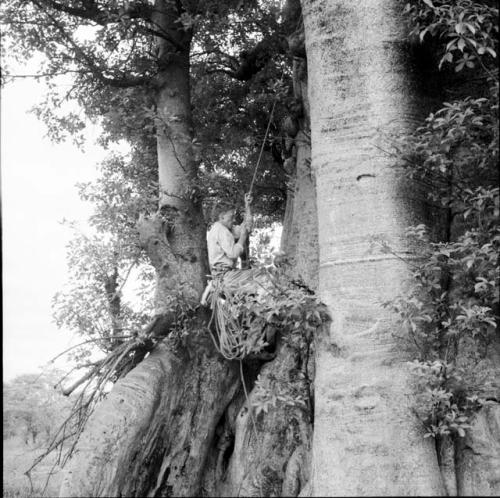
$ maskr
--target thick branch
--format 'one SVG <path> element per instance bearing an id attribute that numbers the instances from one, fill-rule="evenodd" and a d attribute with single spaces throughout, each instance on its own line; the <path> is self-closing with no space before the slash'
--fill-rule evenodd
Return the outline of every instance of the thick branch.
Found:
<path id="1" fill-rule="evenodd" d="M 206 74 L 208 74 L 223 73 L 228 75 L 232 78 L 236 78 L 236 76 L 234 71 L 223 68 L 216 68 L 212 69 L 208 69 L 206 70 Z"/>
<path id="2" fill-rule="evenodd" d="M 95 367 L 91 368 L 88 372 L 68 386 L 62 389 L 62 393 L 64 396 L 68 396 L 72 393 L 81 385 L 92 377 L 98 369 L 100 365 L 103 362 L 99 362 Z"/>

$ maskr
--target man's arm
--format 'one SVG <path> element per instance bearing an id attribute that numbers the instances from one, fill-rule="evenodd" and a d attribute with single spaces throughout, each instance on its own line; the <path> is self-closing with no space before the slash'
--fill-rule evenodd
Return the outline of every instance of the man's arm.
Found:
<path id="1" fill-rule="evenodd" d="M 242 253 L 244 249 L 244 243 L 246 239 L 247 235 L 247 231 L 242 227 L 238 242 L 235 243 L 232 233 L 228 229 L 222 230 L 217 234 L 217 241 L 219 245 L 225 254 L 231 259 L 236 260 Z"/>
<path id="2" fill-rule="evenodd" d="M 245 245 L 248 235 L 249 230 L 248 230 L 246 222 L 245 222 L 241 225 L 240 230 L 240 236 L 237 243 L 239 245 L 244 249 Z"/>

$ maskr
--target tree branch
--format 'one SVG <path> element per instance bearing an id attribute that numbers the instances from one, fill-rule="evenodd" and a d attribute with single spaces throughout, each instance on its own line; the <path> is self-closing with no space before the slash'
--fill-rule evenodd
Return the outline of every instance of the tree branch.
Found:
<path id="1" fill-rule="evenodd" d="M 59 22 L 52 14 L 44 9 L 43 1 L 51 3 L 51 0 L 31 0 L 40 10 L 44 11 L 47 16 L 51 21 L 54 27 L 58 30 L 71 46 L 80 61 L 87 66 L 90 72 L 101 82 L 116 88 L 125 88 L 143 85 L 151 81 L 151 78 L 147 77 L 129 77 L 111 78 L 104 75 L 104 70 L 98 66 L 92 58 L 76 43 Z"/>
<path id="2" fill-rule="evenodd" d="M 43 73 L 35 74 L 6 74 L 4 78 L 10 78 L 14 79 L 19 78 L 36 78 L 47 77 L 60 76 L 73 73 L 74 74 L 86 74 L 92 72 L 89 70 L 71 70 L 67 69 L 69 70 L 58 72 Z"/>
<path id="3" fill-rule="evenodd" d="M 142 19 L 148 21 L 151 19 L 152 7 L 146 3 L 141 2 L 129 4 L 129 6 L 125 8 L 126 2 L 122 3 L 124 7 L 119 10 L 114 10 L 106 12 L 98 7 L 95 1 L 85 2 L 86 7 L 82 8 L 74 7 L 57 2 L 53 0 L 43 0 L 43 3 L 57 11 L 66 13 L 70 15 L 95 22 L 97 24 L 104 26 L 111 23 L 115 23 L 120 17 L 127 17 L 131 19 Z M 32 2 L 38 5 L 40 5 L 36 2 Z"/>
<path id="4" fill-rule="evenodd" d="M 232 78 L 236 78 L 235 73 L 234 71 L 222 68 L 215 68 L 213 69 L 208 69 L 204 72 L 207 74 L 222 73 L 229 75 Z"/>
<path id="5" fill-rule="evenodd" d="M 92 377 L 95 374 L 99 367 L 102 363 L 102 361 L 101 361 L 92 368 L 85 374 L 81 377 L 75 381 L 70 386 L 63 388 L 62 389 L 62 393 L 64 396 L 68 396 L 76 389 L 82 384 Z"/>

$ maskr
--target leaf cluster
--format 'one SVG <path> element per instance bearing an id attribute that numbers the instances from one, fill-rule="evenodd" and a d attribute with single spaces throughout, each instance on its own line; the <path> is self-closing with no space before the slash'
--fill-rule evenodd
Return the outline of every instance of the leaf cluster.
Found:
<path id="1" fill-rule="evenodd" d="M 468 230 L 455 241 L 446 243 L 429 243 L 424 225 L 410 228 L 409 236 L 415 240 L 421 261 L 413 266 L 411 272 L 412 277 L 411 290 L 386 305 L 398 313 L 404 337 L 408 338 L 414 346 L 418 357 L 415 363 L 418 373 L 416 409 L 429 434 L 434 437 L 452 433 L 461 436 L 475 410 L 484 404 L 486 398 L 500 398 L 500 384 L 496 383 L 494 373 L 488 360 L 488 353 L 491 343 L 498 340 L 500 274 L 497 263 L 500 246 L 500 231 L 498 226 L 490 226 L 489 230 L 481 230 L 476 227 Z M 498 204 L 498 188 L 493 194 Z M 484 215 L 484 210 L 478 210 L 479 214 Z"/>
<path id="2" fill-rule="evenodd" d="M 255 386 L 252 392 L 252 398 L 251 403 L 257 416 L 262 413 L 267 414 L 270 410 L 277 409 L 284 409 L 287 407 L 297 407 L 305 409 L 307 407 L 306 396 L 305 379 L 301 379 L 302 383 L 286 381 L 270 374 L 263 377 L 260 373 L 255 382 Z M 299 376 L 305 376 L 299 371 Z"/>
<path id="3" fill-rule="evenodd" d="M 239 291 L 221 283 L 220 294 L 224 296 L 223 301 L 226 316 L 231 317 L 232 323 L 231 328 L 238 331 L 238 346 L 243 357 L 260 353 L 268 344 L 265 335 L 274 337 L 277 333 L 285 343 L 293 350 L 302 351 L 310 341 L 313 333 L 328 317 L 325 306 L 320 302 L 317 296 L 304 285 L 290 279 L 283 268 L 270 265 L 261 269 L 261 275 L 253 279 L 252 283 Z"/>
<path id="4" fill-rule="evenodd" d="M 467 429 L 471 427 L 469 422 L 473 415 L 485 402 L 476 395 L 467 395 L 467 386 L 470 382 L 470 374 L 465 370 L 441 361 L 437 360 L 433 362 L 424 362 L 416 361 L 412 364 L 419 392 L 414 409 L 417 415 L 422 421 L 427 430 L 424 437 L 442 437 L 452 435 L 464 437 Z"/>
<path id="5" fill-rule="evenodd" d="M 493 69 L 498 50 L 498 8 L 487 3 L 468 0 L 459 0 L 450 2 L 449 0 L 413 0 L 405 4 L 405 11 L 408 15 L 412 36 L 418 37 L 421 42 L 428 36 L 437 40 L 440 47 L 440 54 L 439 69 L 444 63 L 451 64 L 456 73 L 466 69 L 473 69 L 478 65 L 487 70 Z"/>
<path id="6" fill-rule="evenodd" d="M 450 209 L 453 216 L 469 218 L 473 211 L 466 211 L 475 205 L 479 206 L 486 202 L 487 192 L 496 186 L 499 142 L 498 121 L 498 84 L 494 84 L 488 97 L 475 99 L 468 97 L 464 99 L 445 104 L 441 109 L 429 115 L 423 126 L 401 144 L 400 154 L 408 177 L 424 183 L 430 192 L 430 199 L 444 208 Z M 491 218 L 490 205 L 486 213 Z"/>

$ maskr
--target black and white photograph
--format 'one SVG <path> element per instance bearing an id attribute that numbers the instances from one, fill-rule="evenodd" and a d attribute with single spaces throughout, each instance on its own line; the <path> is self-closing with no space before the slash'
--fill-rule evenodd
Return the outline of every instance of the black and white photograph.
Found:
<path id="1" fill-rule="evenodd" d="M 3 342 L 3 498 L 66 497 L 241 497 L 500 496 L 500 254 L 499 71 L 499 0 L 2 0 L 0 7 L 0 140 Z"/>

